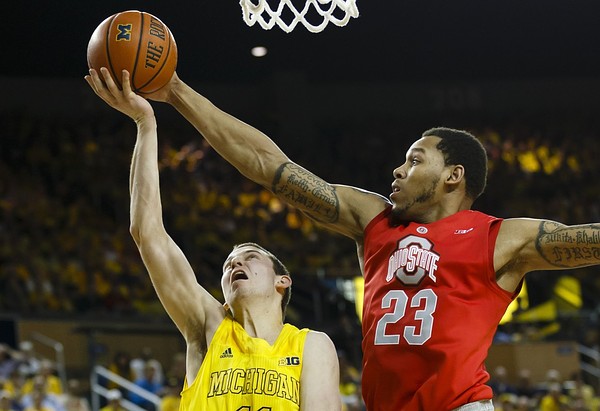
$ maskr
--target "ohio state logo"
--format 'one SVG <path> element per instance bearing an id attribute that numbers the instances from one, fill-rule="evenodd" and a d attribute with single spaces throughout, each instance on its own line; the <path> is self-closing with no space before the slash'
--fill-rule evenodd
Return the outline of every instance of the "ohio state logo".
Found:
<path id="1" fill-rule="evenodd" d="M 435 273 L 438 267 L 439 255 L 433 251 L 433 244 L 427 239 L 411 235 L 401 239 L 398 243 L 397 250 L 389 257 L 386 281 L 390 282 L 395 276 L 403 285 L 412 286 L 418 285 L 427 275 L 436 283 L 436 278 Z"/>

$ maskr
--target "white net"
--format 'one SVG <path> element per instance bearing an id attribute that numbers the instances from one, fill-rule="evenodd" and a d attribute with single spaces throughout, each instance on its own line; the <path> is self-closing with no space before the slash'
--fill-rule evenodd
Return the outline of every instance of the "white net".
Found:
<path id="1" fill-rule="evenodd" d="M 315 33 L 323 31 L 329 22 L 338 26 L 345 26 L 351 17 L 357 18 L 359 14 L 356 4 L 356 0 L 306 0 L 302 7 L 296 7 L 291 0 L 279 0 L 277 7 L 272 7 L 267 0 L 240 0 L 244 20 L 249 27 L 258 22 L 261 27 L 268 30 L 276 25 L 286 32 L 291 32 L 301 22 L 309 31 Z"/>

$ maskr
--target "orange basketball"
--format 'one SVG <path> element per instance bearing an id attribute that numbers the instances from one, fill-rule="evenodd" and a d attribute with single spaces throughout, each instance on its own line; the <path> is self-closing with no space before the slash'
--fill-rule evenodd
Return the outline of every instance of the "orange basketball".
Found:
<path id="1" fill-rule="evenodd" d="M 98 70 L 102 67 L 106 67 L 117 84 L 121 87 L 122 69 L 129 70 L 132 89 L 139 94 L 148 94 L 156 91 L 169 82 L 176 68 L 177 62 L 177 46 L 170 30 L 161 20 L 151 14 L 141 11 L 132 10 L 118 13 L 107 18 L 96 28 L 90 39 L 87 50 L 87 61 L 89 67 Z"/>

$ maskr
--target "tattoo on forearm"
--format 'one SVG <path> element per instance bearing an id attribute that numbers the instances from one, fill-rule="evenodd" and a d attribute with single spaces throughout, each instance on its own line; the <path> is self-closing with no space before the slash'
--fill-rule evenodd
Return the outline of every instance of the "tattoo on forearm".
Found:
<path id="1" fill-rule="evenodd" d="M 339 201 L 335 188 L 306 170 L 290 162 L 281 165 L 278 170 L 272 184 L 272 191 L 290 204 L 302 210 L 318 221 L 329 223 L 337 222 L 339 218 Z"/>
<path id="2" fill-rule="evenodd" d="M 600 225 L 596 224 L 590 224 L 574 226 L 566 226 L 550 221 L 541 221 L 536 240 L 536 248 L 541 256 L 551 264 L 557 267 L 573 268 L 600 263 Z"/>

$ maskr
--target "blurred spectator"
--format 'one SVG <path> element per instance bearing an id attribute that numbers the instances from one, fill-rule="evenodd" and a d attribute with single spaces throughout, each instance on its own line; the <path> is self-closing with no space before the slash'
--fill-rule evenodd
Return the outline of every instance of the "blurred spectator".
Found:
<path id="1" fill-rule="evenodd" d="M 183 388 L 183 382 L 185 377 L 186 369 L 186 357 L 184 352 L 178 352 L 173 355 L 171 363 L 166 373 L 166 377 L 167 381 L 171 381 L 175 380 L 179 381 L 179 386 Z"/>
<path id="2" fill-rule="evenodd" d="M 29 393 L 37 386 L 41 386 L 44 392 L 55 395 L 59 395 L 63 394 L 62 384 L 59 377 L 55 375 L 55 369 L 53 363 L 46 359 L 41 360 L 41 366 L 39 372 L 34 376 L 27 379 L 22 389 L 24 395 Z"/>
<path id="3" fill-rule="evenodd" d="M 135 384 L 139 387 L 153 394 L 160 395 L 163 389 L 163 384 L 158 382 L 156 376 L 156 370 L 154 365 L 150 362 L 146 363 L 142 377 L 135 380 Z M 151 402 L 132 392 L 129 392 L 129 400 L 133 403 L 147 410 L 154 410 L 154 406 Z"/>
<path id="4" fill-rule="evenodd" d="M 23 395 L 21 399 L 21 404 L 24 411 L 65 411 L 56 394 L 45 392 L 44 380 L 40 378 L 42 376 L 37 376 L 33 378 L 35 382 L 31 391 Z"/>
<path id="5" fill-rule="evenodd" d="M 581 372 L 576 372 L 571 376 L 572 378 L 564 383 L 565 390 L 572 404 L 577 404 L 578 409 L 594 410 L 598 409 L 598 405 L 600 405 L 596 397 L 594 388 L 591 385 L 584 383 Z"/>
<path id="6" fill-rule="evenodd" d="M 562 389 L 560 383 L 551 383 L 548 387 L 547 393 L 542 397 L 540 403 L 539 407 L 539 411 L 565 411 L 569 409 L 569 400 L 567 396 L 562 393 Z"/>
<path id="7" fill-rule="evenodd" d="M 19 411 L 19 409 L 13 398 L 13 395 L 9 392 L 5 390 L 0 390 L 0 411 Z"/>
<path id="8" fill-rule="evenodd" d="M 559 386 L 562 392 L 562 382 L 561 375 L 559 371 L 555 369 L 548 369 L 545 375 L 545 379 L 537 385 L 538 391 L 543 394 L 547 394 L 550 390 L 555 388 Z"/>
<path id="9" fill-rule="evenodd" d="M 497 396 L 494 401 L 495 405 L 494 407 L 495 411 L 515 411 L 517 408 L 518 398 L 515 394 L 511 393 L 504 393 Z"/>
<path id="10" fill-rule="evenodd" d="M 110 371 L 127 380 L 133 382 L 135 379 L 134 373 L 131 366 L 131 358 L 129 353 L 125 351 L 117 351 L 114 356 L 112 360 L 108 367 L 109 371 Z M 107 388 L 111 389 L 120 387 L 119 385 L 109 380 L 107 384 Z"/>
<path id="11" fill-rule="evenodd" d="M 19 365 L 19 361 L 15 357 L 13 350 L 6 344 L 0 343 L 0 381 L 4 381 L 17 369 Z"/>
<path id="12" fill-rule="evenodd" d="M 517 401 L 517 403 L 515 407 L 515 411 L 532 411 L 536 409 L 535 404 L 537 404 L 537 401 L 527 396 L 518 396 Z"/>
<path id="13" fill-rule="evenodd" d="M 67 383 L 67 388 L 63 394 L 59 396 L 59 400 L 65 410 L 66 411 L 90 411 L 90 405 L 88 399 L 84 395 L 81 383 L 78 379 L 70 379 Z"/>
<path id="14" fill-rule="evenodd" d="M 112 389 L 107 392 L 106 397 L 108 404 L 99 410 L 101 411 L 128 411 L 121 404 L 122 397 L 122 393 L 117 389 Z"/>
<path id="15" fill-rule="evenodd" d="M 497 366 L 494 370 L 488 384 L 493 390 L 494 396 L 499 397 L 505 394 L 512 394 L 516 396 L 516 391 L 515 387 L 511 384 L 509 382 L 506 368 L 503 366 Z"/>
<path id="16" fill-rule="evenodd" d="M 19 349 L 22 354 L 21 361 L 19 367 L 19 371 L 24 375 L 28 376 L 32 376 L 40 372 L 41 366 L 41 362 L 34 350 L 34 347 L 32 342 L 28 340 L 20 341 Z"/>
<path id="17" fill-rule="evenodd" d="M 4 380 L 2 386 L 2 390 L 7 391 L 12 396 L 14 401 L 19 402 L 22 395 L 23 389 L 27 381 L 27 378 L 19 372 L 18 368 L 12 372 L 8 379 Z"/>
<path id="18" fill-rule="evenodd" d="M 166 384 L 164 388 L 159 411 L 178 411 L 179 409 L 181 397 L 180 398 L 180 393 L 182 389 L 181 380 L 173 377 L 168 379 Z"/>
<path id="19" fill-rule="evenodd" d="M 361 411 L 363 408 L 363 403 L 360 381 L 361 377 L 360 373 L 348 360 L 346 354 L 342 351 L 338 351 L 338 356 L 340 372 L 340 393 L 344 411 Z"/>
<path id="20" fill-rule="evenodd" d="M 520 397 L 524 397 L 533 398 L 537 395 L 537 390 L 531 378 L 531 370 L 524 368 L 518 371 L 517 382 L 516 380 L 515 388 L 516 394 Z"/>
<path id="21" fill-rule="evenodd" d="M 158 360 L 153 357 L 152 348 L 145 346 L 147 347 L 143 347 L 138 357 L 131 359 L 131 367 L 133 374 L 134 380 L 140 380 L 146 377 L 146 369 L 149 364 L 154 369 L 153 380 L 154 383 L 163 385 L 164 379 L 164 374 L 162 364 Z"/>

